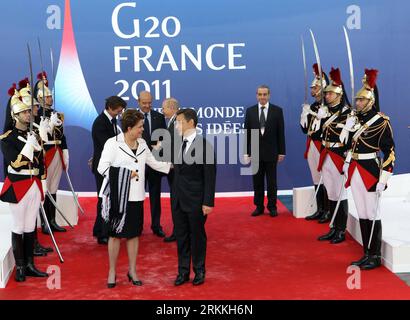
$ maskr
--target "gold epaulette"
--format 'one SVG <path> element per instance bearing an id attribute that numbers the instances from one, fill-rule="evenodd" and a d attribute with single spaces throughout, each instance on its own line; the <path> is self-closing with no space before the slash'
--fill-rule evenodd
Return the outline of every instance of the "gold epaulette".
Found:
<path id="1" fill-rule="evenodd" d="M 8 130 L 8 131 L 1 135 L 0 136 L 0 140 L 1 140 L 8 137 L 12 131 L 13 130 Z"/>
<path id="2" fill-rule="evenodd" d="M 390 118 L 388 116 L 381 112 L 378 112 L 378 113 L 382 118 L 386 120 L 390 120 Z"/>

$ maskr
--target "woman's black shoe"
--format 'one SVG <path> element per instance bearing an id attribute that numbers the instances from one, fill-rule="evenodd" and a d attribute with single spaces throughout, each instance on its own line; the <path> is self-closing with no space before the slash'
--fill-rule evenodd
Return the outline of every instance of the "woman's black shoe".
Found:
<path id="1" fill-rule="evenodd" d="M 141 282 L 143 281 L 137 280 L 132 279 L 131 275 L 128 272 L 127 274 L 128 279 L 131 283 L 132 281 L 132 284 L 138 286 L 142 286 L 143 283 Z"/>
<path id="2" fill-rule="evenodd" d="M 116 276 L 114 282 L 115 283 L 111 283 L 107 282 L 107 288 L 114 288 L 116 285 Z"/>

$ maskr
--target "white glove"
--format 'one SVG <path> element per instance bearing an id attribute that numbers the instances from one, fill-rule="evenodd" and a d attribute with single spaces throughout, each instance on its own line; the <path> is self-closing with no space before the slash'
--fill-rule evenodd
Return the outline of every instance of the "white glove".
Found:
<path id="1" fill-rule="evenodd" d="M 376 192 L 379 193 L 383 192 L 385 190 L 386 184 L 384 183 L 378 182 L 376 186 Z"/>
<path id="2" fill-rule="evenodd" d="M 302 128 L 306 128 L 308 123 L 308 119 L 307 116 L 308 114 L 303 111 L 302 112 L 300 118 L 300 126 L 301 124 Z"/>
<path id="3" fill-rule="evenodd" d="M 319 119 L 315 118 L 312 125 L 312 131 L 316 132 L 317 131 L 320 129 L 321 125 L 321 121 Z"/>
<path id="4" fill-rule="evenodd" d="M 356 117 L 354 116 L 349 116 L 346 121 L 346 125 L 345 123 L 344 128 L 345 129 L 349 131 L 352 130 L 356 123 Z"/>
<path id="5" fill-rule="evenodd" d="M 28 133 L 25 145 L 21 151 L 20 154 L 25 155 L 23 156 L 27 157 L 32 163 L 34 155 L 34 151 L 41 151 L 42 149 L 37 140 L 36 136 L 30 133 Z"/>
<path id="6" fill-rule="evenodd" d="M 308 127 L 307 126 L 308 121 L 307 116 L 309 114 L 310 110 L 310 105 L 306 104 L 302 104 L 302 112 L 300 118 L 300 125 L 304 128 Z"/>
<path id="7" fill-rule="evenodd" d="M 307 115 L 310 111 L 310 105 L 308 104 L 302 104 L 302 112 L 306 113 Z"/>
<path id="8" fill-rule="evenodd" d="M 48 118 L 42 117 L 39 125 L 39 134 L 41 138 L 44 142 L 47 142 L 48 140 L 48 133 L 51 133 L 50 123 Z"/>
<path id="9" fill-rule="evenodd" d="M 341 143 L 346 144 L 348 141 L 349 136 L 349 132 L 348 130 L 344 128 L 341 132 L 339 136 L 339 139 Z"/>
<path id="10" fill-rule="evenodd" d="M 54 127 L 59 126 L 63 125 L 62 124 L 62 121 L 58 118 L 58 114 L 55 112 L 53 112 L 50 117 L 50 125 L 51 133 L 54 129 Z"/>
<path id="11" fill-rule="evenodd" d="M 328 117 L 329 115 L 329 113 L 327 107 L 323 106 L 321 106 L 318 110 L 316 118 L 319 119 L 323 119 Z"/>
<path id="12" fill-rule="evenodd" d="M 41 180 L 42 187 L 44 196 L 45 198 L 45 195 L 47 192 L 48 191 L 47 186 L 46 180 Z"/>
<path id="13" fill-rule="evenodd" d="M 64 149 L 63 152 L 63 159 L 66 169 L 66 171 L 68 171 L 69 165 L 69 153 L 68 149 Z"/>
<path id="14" fill-rule="evenodd" d="M 244 165 L 246 165 L 250 164 L 251 160 L 251 157 L 248 155 L 244 155 L 244 160 L 243 158 Z"/>

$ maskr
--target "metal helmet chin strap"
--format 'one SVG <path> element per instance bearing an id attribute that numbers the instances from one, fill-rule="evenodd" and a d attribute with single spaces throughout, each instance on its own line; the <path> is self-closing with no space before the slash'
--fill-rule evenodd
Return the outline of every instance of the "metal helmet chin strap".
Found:
<path id="1" fill-rule="evenodd" d="M 341 98 L 341 94 L 336 94 L 338 95 L 334 98 L 332 102 L 328 103 L 328 106 L 332 108 L 333 107 L 339 104 L 340 104 Z M 337 102 L 337 103 L 334 102 L 338 101 Z"/>
<path id="2" fill-rule="evenodd" d="M 366 106 L 363 107 L 361 111 L 358 112 L 360 113 L 364 113 L 368 111 L 372 108 L 374 104 L 374 100 L 368 99 L 368 101 L 366 105 Z"/>

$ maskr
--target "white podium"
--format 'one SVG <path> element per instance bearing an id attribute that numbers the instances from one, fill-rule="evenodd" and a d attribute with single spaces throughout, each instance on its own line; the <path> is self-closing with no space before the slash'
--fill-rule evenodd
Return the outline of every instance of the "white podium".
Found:
<path id="1" fill-rule="evenodd" d="M 12 215 L 8 203 L 0 202 L 0 288 L 5 288 L 14 268 L 15 264 L 11 243 Z M 78 209 L 73 196 L 71 192 L 67 191 L 57 191 L 57 205 L 69 222 L 74 226 L 78 224 Z M 69 226 L 60 215 L 60 214 L 56 212 L 56 222 L 61 226 Z M 40 226 L 40 219 L 38 219 L 38 226 Z M 0 190 L 2 187 L 3 183 L 0 183 Z"/>
<path id="2" fill-rule="evenodd" d="M 317 209 L 316 201 L 317 200 L 313 199 L 315 191 L 313 186 L 307 187 L 293 188 L 293 216 L 297 218 L 305 218 L 305 217 L 313 214 Z"/>

